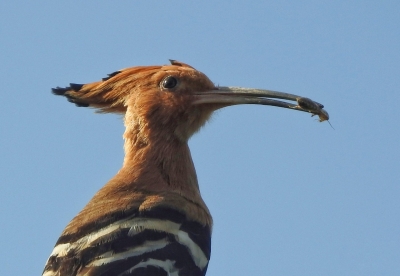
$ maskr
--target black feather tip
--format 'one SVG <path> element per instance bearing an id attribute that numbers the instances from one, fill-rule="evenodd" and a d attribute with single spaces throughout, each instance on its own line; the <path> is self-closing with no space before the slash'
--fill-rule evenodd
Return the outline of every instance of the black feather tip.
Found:
<path id="1" fill-rule="evenodd" d="M 78 107 L 89 107 L 89 104 L 85 103 L 80 103 L 75 100 L 77 99 L 72 98 L 67 96 L 67 100 L 72 103 L 73 103 Z"/>
<path id="2" fill-rule="evenodd" d="M 120 71 L 116 71 L 107 75 L 109 76 L 101 79 L 103 80 L 104 81 L 105 81 L 111 78 L 120 73 L 122 72 Z"/>
<path id="3" fill-rule="evenodd" d="M 84 84 L 82 84 L 70 83 L 70 87 L 69 88 L 76 92 L 80 90 L 82 88 Z"/>
<path id="4" fill-rule="evenodd" d="M 63 88 L 60 87 L 52 88 L 52 93 L 55 95 L 65 96 L 69 102 L 74 103 L 76 106 L 81 107 L 89 107 L 89 104 L 85 103 L 78 102 L 78 100 L 67 94 L 66 94 L 67 92 L 72 90 L 76 92 L 76 91 L 80 91 L 78 90 L 84 85 L 79 84 L 75 84 L 71 83 L 70 85 L 72 86 Z"/>
<path id="5" fill-rule="evenodd" d="M 54 88 L 52 88 L 52 93 L 55 95 L 65 95 L 65 93 L 69 90 L 71 89 L 68 87 L 64 88 L 58 87 Z"/>

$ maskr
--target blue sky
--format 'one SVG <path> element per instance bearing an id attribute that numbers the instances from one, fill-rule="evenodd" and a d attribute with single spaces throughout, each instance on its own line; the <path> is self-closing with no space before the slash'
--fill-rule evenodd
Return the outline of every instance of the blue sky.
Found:
<path id="1" fill-rule="evenodd" d="M 122 143 L 123 124 L 119 115 L 96 115 L 91 109 L 79 108 L 50 93 L 51 87 L 96 81 L 117 69 L 139 65 L 167 64 L 169 59 L 176 59 L 189 64 L 208 75 L 216 84 L 271 89 L 306 96 L 324 104 L 330 115 L 334 130 L 326 123 L 320 123 L 305 113 L 265 106 L 239 106 L 226 108 L 216 113 L 206 127 L 190 140 L 190 144 L 203 196 L 213 215 L 214 223 L 212 254 L 208 275 L 400 275 L 400 122 L 400 1 L 119 1 L 68 1 L 4 1 L 0 3 L 0 54 L 1 62 L 0 157 L 1 275 L 40 275 L 45 262 L 62 230 L 102 185 L 106 183 L 120 168 L 123 156 Z"/>

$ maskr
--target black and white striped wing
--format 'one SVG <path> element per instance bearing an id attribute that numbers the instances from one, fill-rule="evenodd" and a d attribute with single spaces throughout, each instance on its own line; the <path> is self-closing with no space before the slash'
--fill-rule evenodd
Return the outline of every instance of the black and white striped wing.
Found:
<path id="1" fill-rule="evenodd" d="M 180 276 L 187 275 L 196 276 L 205 275 L 210 257 L 211 235 L 210 228 L 193 221 L 187 221 L 183 215 L 173 210 L 163 209 L 144 213 L 117 220 L 97 230 L 89 232 L 75 240 L 71 237 L 61 236 L 47 262 L 43 276 L 73 276 L 77 275 L 94 276 L 118 275 L 122 276 L 129 275 L 165 275 Z"/>

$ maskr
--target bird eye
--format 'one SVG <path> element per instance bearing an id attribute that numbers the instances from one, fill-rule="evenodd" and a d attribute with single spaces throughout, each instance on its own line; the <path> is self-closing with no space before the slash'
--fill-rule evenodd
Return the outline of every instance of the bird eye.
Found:
<path id="1" fill-rule="evenodd" d="M 170 89 L 174 88 L 177 84 L 178 82 L 176 78 L 172 76 L 167 76 L 162 82 L 161 84 L 162 88 L 169 89 Z"/>

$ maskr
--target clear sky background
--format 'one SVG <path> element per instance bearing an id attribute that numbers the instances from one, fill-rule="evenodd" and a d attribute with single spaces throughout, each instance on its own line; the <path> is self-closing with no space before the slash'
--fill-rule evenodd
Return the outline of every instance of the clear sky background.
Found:
<path id="1" fill-rule="evenodd" d="M 214 223 L 211 261 L 207 275 L 400 275 L 400 27 L 400 1 L 95 1 L 17 1 L 3 0 L 0 4 L 0 185 L 0 275 L 40 275 L 47 259 L 63 228 L 84 206 L 99 188 L 119 170 L 123 157 L 122 142 L 123 124 L 119 115 L 96 115 L 92 109 L 78 108 L 50 92 L 51 87 L 96 81 L 116 70 L 132 66 L 167 64 L 169 59 L 176 59 L 189 64 L 208 75 L 215 84 L 271 89 L 306 96 L 324 104 L 330 115 L 334 131 L 326 122 L 320 123 L 308 114 L 279 108 L 253 105 L 230 107 L 216 113 L 210 123 L 191 139 L 190 144 L 203 196 L 213 215 Z"/>

